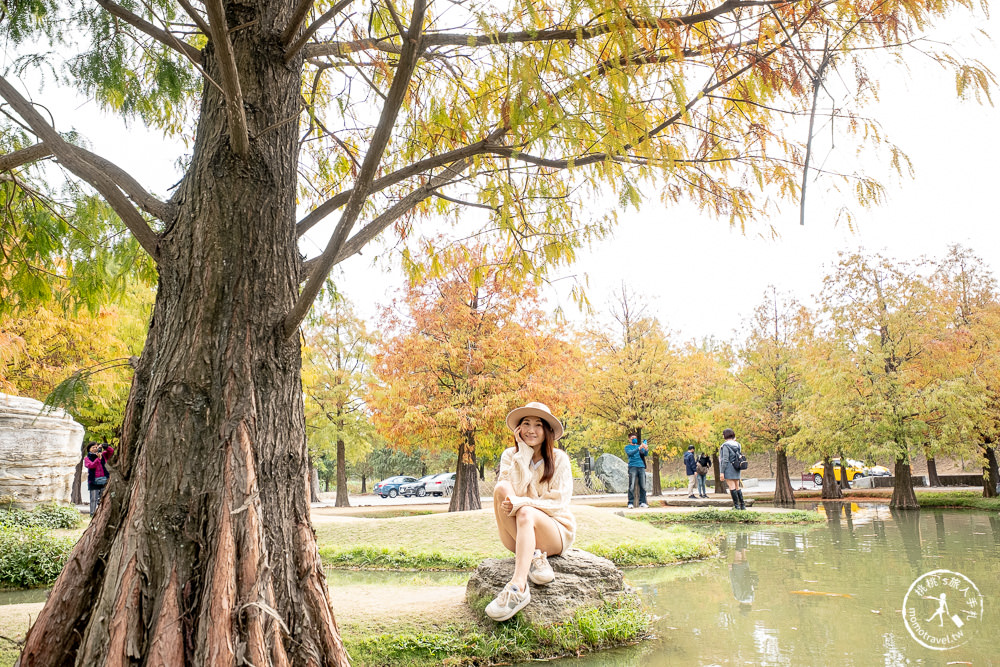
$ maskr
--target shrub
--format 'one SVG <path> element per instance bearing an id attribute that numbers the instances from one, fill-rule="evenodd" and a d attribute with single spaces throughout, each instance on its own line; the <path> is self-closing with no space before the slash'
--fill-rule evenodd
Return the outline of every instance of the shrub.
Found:
<path id="1" fill-rule="evenodd" d="M 37 527 L 10 527 L 2 526 L 0 530 L 0 587 L 21 588 L 29 588 L 48 585 L 54 581 L 63 567 L 76 540 L 68 538 L 58 538 L 51 535 L 46 529 Z"/>
<path id="2" fill-rule="evenodd" d="M 10 506 L 0 509 L 0 527 L 37 527 L 51 529 L 75 529 L 81 524 L 82 519 L 78 510 L 73 507 L 50 503 L 51 504 L 39 505 L 30 511 Z"/>

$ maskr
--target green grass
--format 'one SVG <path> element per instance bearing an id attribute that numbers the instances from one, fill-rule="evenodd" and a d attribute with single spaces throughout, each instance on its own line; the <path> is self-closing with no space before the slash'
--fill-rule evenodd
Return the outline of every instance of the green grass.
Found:
<path id="1" fill-rule="evenodd" d="M 973 509 L 995 511 L 1000 511 L 1000 498 L 983 498 L 981 492 L 967 491 L 933 492 L 929 491 L 917 493 L 917 500 L 922 508 L 950 508 Z"/>
<path id="2" fill-rule="evenodd" d="M 993 511 L 1000 511 L 1000 498 L 983 498 L 980 491 L 939 491 L 927 490 L 923 487 L 919 487 L 915 489 L 917 500 L 921 507 L 928 508 L 975 509 Z M 894 489 L 876 489 L 844 490 L 844 498 L 854 500 L 875 500 L 888 502 L 891 498 Z M 796 499 L 822 500 L 821 491 L 816 490 L 795 493 Z"/>
<path id="3" fill-rule="evenodd" d="M 664 535 L 657 539 L 652 539 L 640 542 L 619 542 L 611 544 L 597 543 L 589 544 L 586 550 L 610 560 L 620 567 L 636 567 L 671 564 L 686 561 L 707 558 L 718 554 L 718 548 L 714 542 L 682 526 L 675 526 L 663 531 Z"/>
<path id="4" fill-rule="evenodd" d="M 487 556 L 483 554 L 431 551 L 414 551 L 404 548 L 393 548 L 368 545 L 359 545 L 347 548 L 338 548 L 328 545 L 319 547 L 320 556 L 324 564 L 330 567 L 388 570 L 472 570 Z"/>
<path id="5" fill-rule="evenodd" d="M 765 512 L 750 510 L 722 510 L 710 508 L 690 512 L 651 513 L 634 515 L 630 517 L 635 520 L 647 522 L 654 525 L 692 523 L 727 523 L 750 524 L 787 524 L 820 523 L 826 520 L 820 512 L 793 510 L 778 512 Z"/>
<path id="6" fill-rule="evenodd" d="M 501 544 L 491 510 L 396 518 L 371 521 L 361 519 L 318 524 L 316 529 L 321 555 L 325 564 L 333 567 L 373 569 L 418 570 L 427 569 L 450 570 L 474 569 L 485 557 L 506 558 L 512 556 Z M 708 538 L 686 529 L 666 533 L 650 525 L 631 521 L 620 516 L 586 506 L 573 506 L 579 528 L 574 546 L 608 558 L 620 566 L 659 565 L 706 557 L 716 554 L 715 548 Z"/>
<path id="7" fill-rule="evenodd" d="M 496 624 L 487 621 L 481 626 L 473 624 L 455 626 L 432 632 L 415 630 L 355 638 L 345 636 L 345 644 L 356 665 L 362 667 L 417 667 L 428 665 L 500 664 L 569 655 L 632 642 L 648 635 L 651 617 L 641 606 L 636 595 L 627 595 L 598 607 L 580 610 L 568 621 L 552 626 L 543 627 L 530 625 L 519 615 L 507 622 Z"/>

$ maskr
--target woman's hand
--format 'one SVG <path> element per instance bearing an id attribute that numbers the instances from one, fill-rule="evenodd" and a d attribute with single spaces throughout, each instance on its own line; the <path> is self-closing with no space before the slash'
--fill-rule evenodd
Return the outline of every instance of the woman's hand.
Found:
<path id="1" fill-rule="evenodd" d="M 509 515 L 513 508 L 513 504 L 509 497 L 510 496 L 505 496 L 505 497 L 501 504 L 501 509 L 505 514 Z"/>
<path id="2" fill-rule="evenodd" d="M 521 444 L 527 446 L 522 439 L 520 433 L 521 426 L 519 425 L 513 430 L 513 434 L 515 438 L 515 441 L 519 449 L 521 448 Z"/>

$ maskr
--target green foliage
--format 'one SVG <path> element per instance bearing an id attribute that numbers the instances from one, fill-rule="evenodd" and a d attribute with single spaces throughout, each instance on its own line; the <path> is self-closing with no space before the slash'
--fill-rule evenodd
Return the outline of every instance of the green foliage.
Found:
<path id="1" fill-rule="evenodd" d="M 486 556 L 482 554 L 416 551 L 405 548 L 390 548 L 365 545 L 360 545 L 344 549 L 333 546 L 321 546 L 319 550 L 321 558 L 325 565 L 332 567 L 395 570 L 470 570 L 476 567 Z"/>
<path id="2" fill-rule="evenodd" d="M 749 510 L 722 510 L 711 508 L 687 512 L 647 513 L 627 517 L 632 519 L 646 522 L 656 525 L 687 523 L 728 523 L 751 524 L 775 524 L 820 523 L 825 521 L 825 517 L 819 512 L 794 510 L 778 512 L 765 512 Z"/>
<path id="3" fill-rule="evenodd" d="M 953 491 L 949 492 L 921 492 L 916 495 L 921 508 L 971 509 L 991 511 L 1000 511 L 1000 498 L 984 498 L 979 492 L 967 491 Z"/>
<path id="4" fill-rule="evenodd" d="M 45 528 L 33 527 L 14 527 L 0 526 L 0 587 L 21 588 L 30 588 L 51 584 L 59 574 L 76 540 L 68 538 L 55 538 Z"/>
<path id="5" fill-rule="evenodd" d="M 497 624 L 487 622 L 488 628 L 469 626 L 451 628 L 446 632 L 409 632 L 398 634 L 384 634 L 360 638 L 344 637 L 355 664 L 364 667 L 401 667 L 448 664 L 499 664 L 565 655 L 577 655 L 583 652 L 633 642 L 647 635 L 652 618 L 642 607 L 637 595 L 620 596 L 597 607 L 578 610 L 570 620 L 548 627 L 534 626 L 526 622 L 520 614 L 505 622 Z M 480 601 L 480 610 L 489 601 Z"/>
<path id="6" fill-rule="evenodd" d="M 620 567 L 630 567 L 664 565 L 684 561 L 711 557 L 718 553 L 718 548 L 711 540 L 688 529 L 678 526 L 663 531 L 667 534 L 662 538 L 613 544 L 597 543 L 588 544 L 581 548 L 608 559 Z"/>
<path id="7" fill-rule="evenodd" d="M 82 519 L 80 513 L 75 507 L 65 506 L 53 503 L 36 506 L 31 511 L 13 507 L 0 508 L 0 527 L 12 528 L 19 527 L 36 527 L 50 529 L 74 529 L 80 526 Z"/>

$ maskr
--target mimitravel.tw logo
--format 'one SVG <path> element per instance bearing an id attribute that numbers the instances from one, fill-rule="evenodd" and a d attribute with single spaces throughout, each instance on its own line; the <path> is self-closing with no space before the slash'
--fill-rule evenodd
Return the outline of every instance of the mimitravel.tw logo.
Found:
<path id="1" fill-rule="evenodd" d="M 906 628 L 915 641 L 927 648 L 935 650 L 954 649 L 966 643 L 979 627 L 983 614 L 983 597 L 974 583 L 964 575 L 948 570 L 941 569 L 923 574 L 912 583 L 904 598 L 902 612 Z"/>

